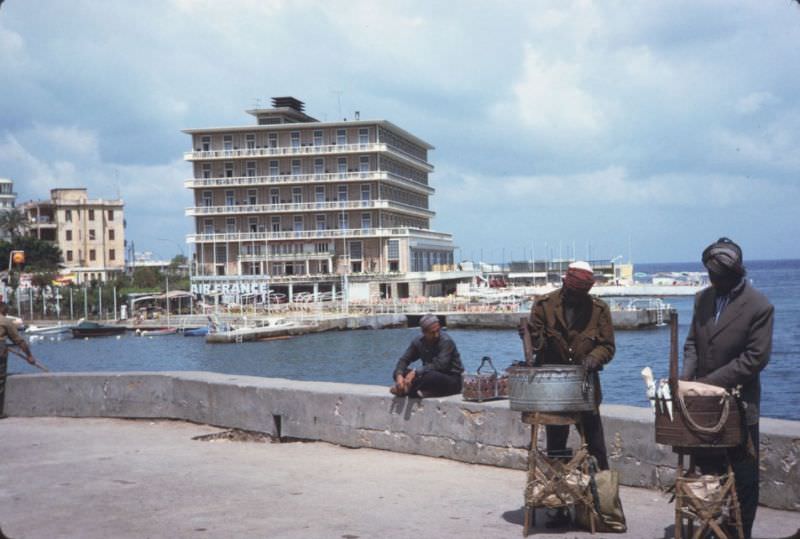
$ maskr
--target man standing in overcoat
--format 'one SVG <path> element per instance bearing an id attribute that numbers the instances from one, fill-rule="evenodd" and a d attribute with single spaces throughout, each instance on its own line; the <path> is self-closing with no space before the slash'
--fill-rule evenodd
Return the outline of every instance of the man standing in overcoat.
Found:
<path id="1" fill-rule="evenodd" d="M 4 413 L 5 397 L 5 388 L 7 375 L 8 353 L 8 348 L 7 339 L 10 340 L 20 348 L 25 355 L 25 359 L 32 365 L 36 364 L 26 340 L 20 336 L 12 319 L 7 317 L 8 311 L 8 307 L 6 303 L 0 301 L 0 419 L 5 417 Z"/>
<path id="2" fill-rule="evenodd" d="M 769 362 L 772 342 L 774 308 L 763 294 L 753 288 L 744 277 L 746 273 L 740 247 L 729 238 L 721 238 L 703 251 L 702 261 L 708 272 L 712 287 L 701 290 L 695 297 L 693 317 L 685 345 L 682 378 L 731 389 L 741 385 L 741 399 L 744 406 L 748 440 L 741 446 L 728 451 L 733 466 L 737 495 L 741 508 L 745 537 L 750 538 L 759 498 L 759 436 L 760 372 Z M 698 464 L 704 473 L 722 473 L 720 459 L 706 461 L 698 460 Z"/>

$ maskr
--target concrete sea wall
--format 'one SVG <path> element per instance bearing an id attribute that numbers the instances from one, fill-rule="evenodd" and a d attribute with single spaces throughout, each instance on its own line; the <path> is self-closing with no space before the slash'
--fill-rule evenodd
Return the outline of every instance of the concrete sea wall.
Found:
<path id="1" fill-rule="evenodd" d="M 163 372 L 155 373 L 71 373 L 16 375 L 8 378 L 6 414 L 15 416 L 113 417 L 118 418 L 172 418 L 219 426 L 264 432 L 274 436 L 324 441 L 356 448 L 367 447 L 519 469 L 525 469 L 531 429 L 508 406 L 508 402 L 466 403 L 459 396 L 424 400 L 392 398 L 385 387 L 321 382 L 306 382 L 202 372 Z M 676 457 L 669 448 L 654 443 L 653 418 L 650 409 L 606 404 L 601 408 L 612 468 L 619 470 L 622 484 L 657 488 L 669 484 L 674 476 Z M 776 508 L 800 511 L 800 422 L 771 419 L 761 419 L 761 504 Z"/>

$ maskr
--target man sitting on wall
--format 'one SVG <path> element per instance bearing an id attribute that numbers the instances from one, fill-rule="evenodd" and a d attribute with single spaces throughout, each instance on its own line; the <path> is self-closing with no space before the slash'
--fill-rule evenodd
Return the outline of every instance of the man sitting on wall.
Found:
<path id="1" fill-rule="evenodd" d="M 389 390 L 393 394 L 399 396 L 424 397 L 439 397 L 461 393 L 462 374 L 464 370 L 456 344 L 446 333 L 442 333 L 438 318 L 432 314 L 426 314 L 420 320 L 421 335 L 414 338 L 405 352 L 398 361 L 394 371 L 395 385 Z M 416 370 L 410 369 L 409 365 L 420 358 L 422 365 Z"/>

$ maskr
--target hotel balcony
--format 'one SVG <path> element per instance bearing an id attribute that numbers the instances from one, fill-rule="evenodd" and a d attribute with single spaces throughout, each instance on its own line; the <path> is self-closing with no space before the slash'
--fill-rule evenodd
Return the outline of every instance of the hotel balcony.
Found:
<path id="1" fill-rule="evenodd" d="M 210 243 L 267 241 L 290 240 L 318 240 L 344 238 L 384 238 L 411 237 L 430 241 L 452 243 L 452 234 L 431 231 L 427 229 L 407 228 L 365 228 L 363 229 L 337 229 L 267 232 L 239 232 L 192 234 L 186 235 L 187 243 Z"/>
<path id="2" fill-rule="evenodd" d="M 241 254 L 236 258 L 240 262 L 260 262 L 265 261 L 274 262 L 293 261 L 320 260 L 324 261 L 332 258 L 336 255 L 331 252 L 302 252 L 300 253 L 282 253 L 274 254 L 270 253 L 250 254 Z"/>
<path id="3" fill-rule="evenodd" d="M 188 207 L 184 213 L 188 216 L 201 217 L 219 215 L 264 214 L 331 211 L 388 209 L 425 218 L 432 218 L 436 213 L 427 209 L 387 200 L 352 200 L 350 201 L 316 202 L 272 204 L 205 206 Z"/>
<path id="4" fill-rule="evenodd" d="M 357 154 L 368 152 L 384 152 L 392 155 L 400 160 L 429 172 L 433 172 L 433 166 L 421 159 L 385 143 L 362 143 L 364 144 L 320 145 L 303 145 L 299 146 L 250 148 L 219 150 L 197 150 L 184 153 L 184 159 L 188 161 L 203 160 L 227 160 L 239 158 L 279 157 L 336 155 Z"/>
<path id="5" fill-rule="evenodd" d="M 224 187 L 231 188 L 276 185 L 335 183 L 374 181 L 382 181 L 425 194 L 433 194 L 435 189 L 425 184 L 385 171 L 366 171 L 360 172 L 325 173 L 317 174 L 290 174 L 259 176 L 224 177 L 212 178 L 193 178 L 184 181 L 184 186 L 191 189 Z"/>

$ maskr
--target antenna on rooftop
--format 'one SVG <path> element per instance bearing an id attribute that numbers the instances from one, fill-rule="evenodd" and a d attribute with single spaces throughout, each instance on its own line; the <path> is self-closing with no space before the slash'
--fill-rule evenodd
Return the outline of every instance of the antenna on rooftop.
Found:
<path id="1" fill-rule="evenodd" d="M 261 99 L 259 98 L 254 98 L 254 108 L 256 109 L 260 109 L 261 107 Z"/>
<path id="2" fill-rule="evenodd" d="M 342 116 L 341 107 L 341 97 L 344 92 L 340 90 L 331 90 L 331 93 L 336 94 L 337 98 L 338 110 L 338 116 L 340 117 Z"/>

